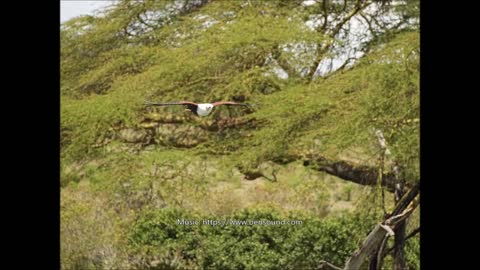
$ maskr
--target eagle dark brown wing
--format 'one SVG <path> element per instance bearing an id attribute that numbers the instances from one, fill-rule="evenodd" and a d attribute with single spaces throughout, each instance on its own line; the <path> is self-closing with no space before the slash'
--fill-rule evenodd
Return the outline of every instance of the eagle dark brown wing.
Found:
<path id="1" fill-rule="evenodd" d="M 198 115 L 197 110 L 198 104 L 194 103 L 195 102 L 184 101 L 180 101 L 178 102 L 173 102 L 161 103 L 149 102 L 145 102 L 145 105 L 150 106 L 164 106 L 177 105 L 181 105 L 186 106 L 186 108 L 196 115 Z"/>
<path id="2" fill-rule="evenodd" d="M 216 102 L 212 103 L 213 106 L 228 105 L 247 106 L 248 107 L 252 106 L 250 104 L 242 103 L 233 102 L 229 101 L 218 101 L 220 102 Z"/>
<path id="3" fill-rule="evenodd" d="M 178 105 L 191 105 L 195 106 L 199 105 L 193 102 L 185 101 L 180 101 L 178 102 L 171 102 L 163 103 L 149 102 L 145 102 L 145 105 L 156 106 L 161 106 Z"/>

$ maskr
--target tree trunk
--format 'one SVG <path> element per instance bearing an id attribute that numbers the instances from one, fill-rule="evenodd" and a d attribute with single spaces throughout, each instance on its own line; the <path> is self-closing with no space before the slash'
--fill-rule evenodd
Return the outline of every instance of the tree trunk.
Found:
<path id="1" fill-rule="evenodd" d="M 383 240 L 379 247 L 377 249 L 371 256 L 369 266 L 369 270 L 380 270 L 382 269 L 383 261 L 383 257 L 385 246 L 387 245 L 387 241 L 389 237 L 389 235 L 386 235 Z"/>
<path id="2" fill-rule="evenodd" d="M 381 225 L 377 225 L 374 229 L 368 236 L 363 243 L 361 248 L 354 252 L 353 254 L 347 262 L 344 268 L 346 270 L 358 270 L 363 264 L 367 257 L 375 253 L 376 250 L 381 243 L 385 236 L 387 232 Z"/>
<path id="3" fill-rule="evenodd" d="M 414 202 L 411 207 L 407 208 L 407 207 L 419 193 L 419 182 L 412 187 L 412 188 L 398 203 L 393 212 L 399 214 L 392 215 L 382 223 L 377 225 L 369 234 L 359 249 L 355 251 L 345 264 L 344 270 L 358 270 L 365 261 L 368 256 L 370 256 L 376 252 L 382 244 L 387 234 L 397 236 L 391 228 L 392 228 L 396 231 L 400 224 L 405 224 L 405 220 L 414 210 L 417 204 Z M 403 255 L 403 247 L 402 245 L 401 254 Z M 402 240 L 404 243 L 404 234 Z M 395 267 L 397 265 L 395 260 Z M 394 269 L 400 269 L 399 267 Z M 403 258 L 403 264 L 404 260 L 404 255 Z"/>
<path id="4" fill-rule="evenodd" d="M 403 220 L 396 226 L 394 232 L 395 232 L 394 243 L 394 270 L 403 270 L 407 269 L 405 258 L 404 249 L 405 242 L 406 236 L 406 220 Z M 398 204 L 400 200 L 404 195 L 403 186 L 402 184 L 397 184 L 395 190 L 395 203 Z"/>
<path id="5" fill-rule="evenodd" d="M 403 270 L 408 269 L 406 265 L 404 250 L 406 230 L 406 221 L 404 220 L 396 226 L 395 231 L 394 229 L 395 234 L 394 243 L 394 270 Z"/>
<path id="6" fill-rule="evenodd" d="M 342 161 L 334 162 L 326 160 L 319 161 L 308 161 L 308 165 L 313 169 L 320 171 L 322 171 L 340 178 L 349 181 L 362 185 L 374 186 L 377 185 L 378 179 L 378 169 L 374 167 L 364 166 L 358 166 Z M 392 173 L 387 173 L 382 176 L 382 180 L 381 185 L 383 187 L 388 191 L 393 192 L 394 190 L 396 179 L 395 175 Z"/>
<path id="7" fill-rule="evenodd" d="M 419 183 L 416 183 L 403 198 L 400 199 L 393 212 L 396 215 L 391 215 L 385 220 L 379 224 L 372 230 L 364 241 L 361 247 L 355 251 L 347 261 L 343 270 L 358 270 L 362 266 L 366 259 L 368 257 L 377 252 L 380 254 L 376 260 L 380 260 L 383 258 L 380 257 L 383 252 L 383 248 L 387 240 L 387 237 L 395 235 L 393 228 L 396 229 L 399 224 L 404 223 L 406 219 L 411 215 L 418 205 L 418 201 L 413 201 L 419 192 Z M 320 261 L 318 269 L 340 270 L 341 268 L 329 263 L 325 261 Z M 377 269 L 381 265 L 377 264 Z"/>

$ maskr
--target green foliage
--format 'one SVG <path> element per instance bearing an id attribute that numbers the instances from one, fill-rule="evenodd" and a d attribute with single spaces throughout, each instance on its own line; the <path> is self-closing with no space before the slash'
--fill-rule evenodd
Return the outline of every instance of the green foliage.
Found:
<path id="1" fill-rule="evenodd" d="M 244 16 L 238 21 L 225 27 L 215 25 L 205 30 L 197 30 L 203 33 L 192 43 L 187 43 L 180 47 L 152 48 L 140 45 L 113 45 L 106 39 L 102 23 L 88 17 L 81 20 L 82 24 L 72 21 L 65 25 L 62 34 L 62 116 L 75 118 L 62 120 L 62 130 L 68 130 L 76 139 L 67 141 L 74 145 L 62 147 L 62 152 L 74 156 L 92 152 L 91 145 L 93 140 L 105 133 L 110 123 L 130 120 L 138 117 L 137 110 L 144 99 L 204 99 L 211 100 L 228 99 L 236 95 L 244 95 L 249 100 L 261 95 L 277 91 L 282 87 L 278 79 L 263 76 L 264 68 L 260 68 L 271 50 L 281 42 L 292 42 L 299 41 L 316 43 L 321 41 L 320 35 L 311 35 L 299 21 L 268 15 L 257 19 L 256 11 L 247 9 Z M 78 35 L 70 34 L 84 28 L 88 28 L 84 34 Z M 121 40 L 116 39 L 114 44 L 121 44 Z M 190 22 L 200 23 L 191 17 Z M 220 38 L 229 42 L 219 42 Z M 176 31 L 172 36 L 180 35 Z M 91 50 L 90 46 L 95 46 L 95 50 Z M 84 43 L 87 48 L 81 49 Z M 103 94 L 99 96 L 90 94 Z"/>
<path id="2" fill-rule="evenodd" d="M 405 251 L 406 255 L 406 258 L 409 268 L 414 269 L 420 269 L 420 238 L 417 236 L 414 238 L 409 239 L 406 243 Z"/>
<path id="3" fill-rule="evenodd" d="M 371 153 L 378 153 L 379 143 L 374 131 L 380 130 L 384 135 L 388 147 L 392 154 L 391 158 L 396 161 L 404 168 L 405 178 L 411 181 L 417 181 L 419 177 L 419 119 L 420 115 L 419 98 L 419 36 L 414 32 L 408 32 L 400 35 L 389 43 L 389 46 L 376 52 L 365 58 L 362 64 L 347 74 L 342 74 L 338 77 L 345 76 L 344 80 L 348 84 L 343 89 L 348 92 L 335 111 L 339 118 L 331 118 L 332 122 L 325 127 L 331 126 L 335 136 L 327 137 L 327 143 L 335 146 L 338 151 L 354 146 L 361 146 L 367 149 L 371 148 Z"/>
<path id="4" fill-rule="evenodd" d="M 317 218 L 296 213 L 283 214 L 270 209 L 259 208 L 241 211 L 228 216 L 215 217 L 215 220 L 227 220 L 227 226 L 202 225 L 203 220 L 212 219 L 207 216 L 174 209 L 164 209 L 147 212 L 133 225 L 129 238 L 130 245 L 136 254 L 151 257 L 146 261 L 151 261 L 155 258 L 167 258 L 174 251 L 178 251 L 175 259 L 187 263 L 194 263 L 194 268 L 209 269 L 310 269 L 315 268 L 320 260 L 327 259 L 336 265 L 343 265 L 344 261 L 356 248 L 373 224 L 374 219 L 356 214 L 346 214 L 322 220 Z M 230 220 L 239 221 L 302 221 L 300 225 L 230 225 Z M 182 219 L 199 221 L 200 225 L 177 225 L 177 221 Z M 164 265 L 170 265 L 167 259 Z"/>
<path id="5" fill-rule="evenodd" d="M 261 104 L 256 112 L 249 117 L 257 119 L 262 126 L 246 137 L 233 129 L 227 141 L 221 139 L 204 144 L 211 150 L 212 146 L 225 150 L 232 149 L 239 154 L 236 163 L 245 168 L 255 167 L 266 159 L 280 157 L 290 150 L 292 141 L 302 148 L 313 138 L 322 138 L 326 151 L 358 146 L 368 148 L 375 144 L 374 128 L 382 129 L 396 159 L 408 170 L 412 168 L 411 175 L 414 179 L 418 172 L 418 122 L 399 127 L 392 126 L 400 121 L 418 119 L 418 54 L 412 54 L 418 47 L 418 35 L 414 32 L 405 34 L 391 42 L 389 46 L 366 58 L 361 65 L 346 73 L 309 85 L 293 80 L 285 82 L 273 76 L 263 75 L 269 68 L 263 65 L 267 56 L 279 45 L 298 42 L 316 44 L 322 41 L 322 35 L 313 34 L 295 17 L 278 16 L 277 6 L 266 4 L 263 8 L 266 15 L 259 17 L 257 9 L 249 8 L 237 10 L 236 20 L 228 25 L 218 23 L 206 29 L 198 28 L 179 29 L 177 24 L 202 25 L 195 13 L 156 31 L 169 33 L 170 27 L 176 28 L 169 38 L 180 43 L 173 47 L 155 47 L 140 45 L 126 45 L 100 53 L 89 60 L 99 68 L 81 68 L 87 71 L 80 76 L 72 76 L 66 71 L 62 77 L 62 156 L 78 159 L 98 152 L 91 148 L 95 141 L 107 135 L 112 124 L 119 122 L 132 126 L 141 116 L 141 105 L 144 100 L 176 100 L 180 99 L 203 100 L 230 99 L 235 96 L 244 96 L 248 101 Z M 83 35 L 71 37 L 65 34 L 63 48 L 74 51 L 83 42 L 102 43 L 95 39 L 103 30 L 95 30 L 96 24 Z M 219 11 L 227 5 L 215 3 L 202 10 L 214 19 L 223 19 Z M 65 55 L 62 66 L 67 70 L 78 66 L 71 56 Z M 189 31 L 196 36 L 184 41 L 178 31 Z M 293 58 L 284 53 L 282 57 Z M 226 6 L 235 10 L 236 6 Z"/>

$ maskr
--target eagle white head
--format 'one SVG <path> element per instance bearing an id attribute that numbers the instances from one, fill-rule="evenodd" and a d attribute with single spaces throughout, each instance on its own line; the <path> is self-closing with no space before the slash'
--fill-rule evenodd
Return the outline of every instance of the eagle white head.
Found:
<path id="1" fill-rule="evenodd" d="M 209 103 L 202 103 L 197 105 L 197 114 L 200 116 L 205 116 L 209 115 L 212 112 L 214 105 Z"/>

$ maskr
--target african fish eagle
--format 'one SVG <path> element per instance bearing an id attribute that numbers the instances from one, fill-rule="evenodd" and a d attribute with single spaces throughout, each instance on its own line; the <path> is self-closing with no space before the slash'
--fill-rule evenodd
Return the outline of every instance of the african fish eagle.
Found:
<path id="1" fill-rule="evenodd" d="M 212 112 L 214 108 L 221 105 L 236 106 L 244 106 L 248 107 L 252 106 L 250 104 L 233 102 L 231 101 L 221 101 L 210 103 L 197 103 L 186 101 L 181 101 L 177 102 L 160 103 L 150 102 L 145 102 L 145 105 L 154 106 L 160 106 L 181 105 L 186 106 L 186 108 L 198 116 L 207 116 Z"/>

